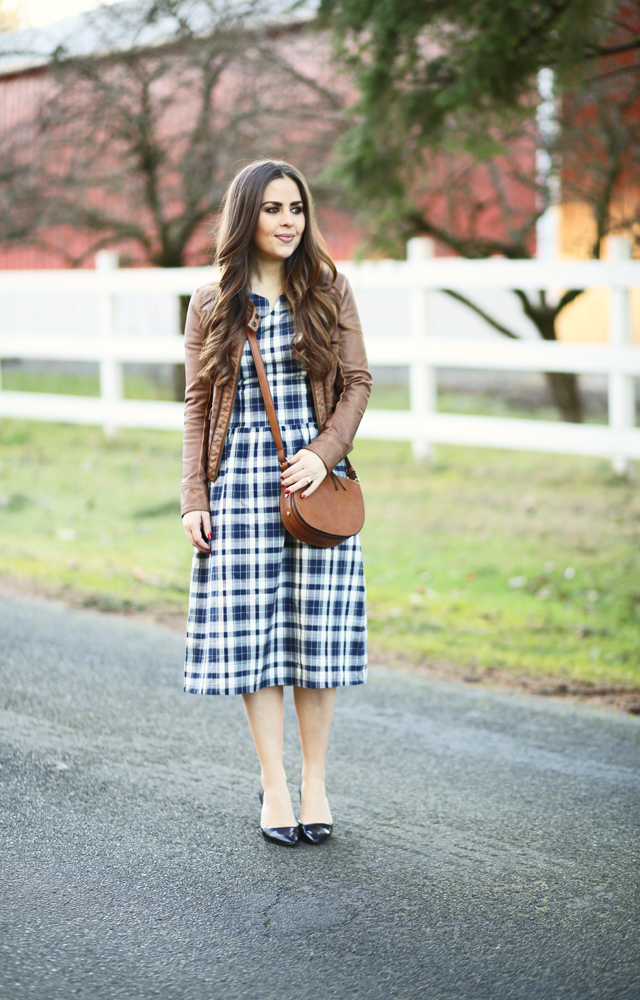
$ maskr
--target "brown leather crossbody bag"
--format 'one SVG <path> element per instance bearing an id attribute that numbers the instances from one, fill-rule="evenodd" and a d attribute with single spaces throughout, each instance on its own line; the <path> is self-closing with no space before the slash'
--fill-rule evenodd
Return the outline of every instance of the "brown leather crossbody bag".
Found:
<path id="1" fill-rule="evenodd" d="M 292 492 L 286 497 L 282 491 L 280 503 L 281 516 L 286 529 L 297 539 L 311 545 L 324 548 L 333 547 L 359 532 L 364 523 L 365 516 L 362 492 L 356 472 L 346 457 L 347 477 L 339 476 L 331 471 L 313 493 L 301 500 L 298 491 Z M 269 422 L 276 446 L 281 472 L 289 467 L 265 369 L 255 332 L 257 324 L 254 320 L 249 322 L 247 335 L 255 364 Z"/>

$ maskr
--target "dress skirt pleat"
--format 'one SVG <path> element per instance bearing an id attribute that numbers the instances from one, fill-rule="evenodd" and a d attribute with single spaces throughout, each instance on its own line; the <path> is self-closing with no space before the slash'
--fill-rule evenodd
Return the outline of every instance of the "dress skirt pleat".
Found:
<path id="1" fill-rule="evenodd" d="M 296 540 L 284 530 L 279 511 L 281 486 L 278 459 L 248 342 L 244 349 L 236 398 L 216 482 L 208 483 L 213 537 L 210 556 L 194 549 L 191 580 L 185 667 L 185 692 L 204 694 L 243 694 L 276 685 L 324 688 L 365 683 L 367 674 L 365 588 L 359 537 L 355 536 L 331 549 L 319 549 Z M 294 361 L 290 347 L 294 332 L 288 301 L 282 295 L 271 312 L 267 299 L 252 294 L 252 299 L 261 315 L 259 340 L 286 451 L 291 456 L 318 436 L 308 375 Z M 345 475 L 343 461 L 334 470 Z"/>

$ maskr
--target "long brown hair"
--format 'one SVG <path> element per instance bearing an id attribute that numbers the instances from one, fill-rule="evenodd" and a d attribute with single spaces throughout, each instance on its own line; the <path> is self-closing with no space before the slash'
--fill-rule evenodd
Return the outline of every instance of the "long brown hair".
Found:
<path id="1" fill-rule="evenodd" d="M 218 293 L 209 308 L 204 310 L 205 338 L 200 358 L 203 363 L 199 378 L 222 385 L 232 377 L 231 360 L 234 348 L 245 335 L 253 257 L 252 244 L 266 187 L 273 179 L 289 177 L 299 189 L 306 224 L 299 244 L 291 256 L 284 261 L 284 292 L 292 309 L 296 333 L 291 349 L 297 362 L 317 377 L 326 377 L 338 358 L 331 346 L 331 336 L 339 322 L 339 300 L 332 288 L 337 272 L 318 228 L 311 196 L 306 180 L 296 168 L 281 160 L 260 160 L 249 165 L 237 174 L 226 193 L 216 239 L 214 261 L 220 272 Z"/>

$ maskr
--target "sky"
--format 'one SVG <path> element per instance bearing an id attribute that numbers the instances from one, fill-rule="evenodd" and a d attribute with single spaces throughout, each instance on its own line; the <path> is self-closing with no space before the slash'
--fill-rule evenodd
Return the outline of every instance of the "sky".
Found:
<path id="1" fill-rule="evenodd" d="M 93 8 L 99 5 L 100 0 L 23 0 L 23 5 L 27 10 L 30 22 L 34 26 L 42 26 L 60 20 L 65 17 L 80 13 Z M 101 2 L 112 3 L 117 0 L 102 0 Z"/>

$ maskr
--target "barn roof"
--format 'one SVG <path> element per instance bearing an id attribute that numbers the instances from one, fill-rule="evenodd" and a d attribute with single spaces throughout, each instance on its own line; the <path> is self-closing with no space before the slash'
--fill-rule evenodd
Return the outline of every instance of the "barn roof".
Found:
<path id="1" fill-rule="evenodd" d="M 175 15 L 157 13 L 158 3 L 154 0 L 125 0 L 112 5 L 104 5 L 43 27 L 23 29 L 0 36 L 0 77 L 22 73 L 47 64 L 54 58 L 63 60 L 92 55 L 104 55 L 133 48 L 150 48 L 170 42 L 180 36 L 180 26 Z M 292 4 L 283 0 L 183 0 L 180 11 L 190 30 L 205 35 L 217 24 L 230 24 L 241 19 L 246 24 L 291 24 L 312 18 L 316 4 L 310 2 L 297 6 L 295 16 L 291 11 Z"/>

